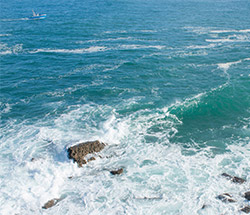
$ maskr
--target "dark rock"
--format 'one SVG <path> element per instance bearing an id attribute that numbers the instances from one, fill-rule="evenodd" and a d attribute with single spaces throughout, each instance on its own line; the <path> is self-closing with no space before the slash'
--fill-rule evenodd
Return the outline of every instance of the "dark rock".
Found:
<path id="1" fill-rule="evenodd" d="M 158 197 L 148 197 L 138 198 L 135 199 L 139 200 L 151 200 L 149 201 L 154 200 L 161 200 L 164 198 L 160 196 Z"/>
<path id="2" fill-rule="evenodd" d="M 43 158 L 39 157 L 34 158 L 33 156 L 30 161 L 33 162 L 35 162 L 43 160 Z"/>
<path id="3" fill-rule="evenodd" d="M 229 180 L 231 180 L 233 177 L 230 175 L 226 173 L 224 173 L 220 175 L 228 179 Z"/>
<path id="4" fill-rule="evenodd" d="M 79 144 L 71 147 L 67 149 L 68 153 L 68 156 L 69 158 L 74 160 L 74 162 L 77 162 L 79 167 L 83 166 L 81 165 L 87 163 L 85 159 L 83 158 L 88 154 L 94 153 L 96 152 L 100 152 L 105 146 L 105 144 L 101 142 L 97 141 L 92 141 L 90 142 L 81 143 Z"/>
<path id="5" fill-rule="evenodd" d="M 246 180 L 242 178 L 236 176 L 232 176 L 226 173 L 224 173 L 220 175 L 228 179 L 229 180 L 230 180 L 235 183 L 241 184 L 245 182 L 246 182 Z"/>
<path id="6" fill-rule="evenodd" d="M 201 208 L 202 209 L 204 209 L 208 207 L 208 205 L 204 204 L 203 205 Z"/>
<path id="7" fill-rule="evenodd" d="M 69 176 L 68 179 L 72 179 L 73 177 L 74 176 Z"/>
<path id="8" fill-rule="evenodd" d="M 234 176 L 232 180 L 232 182 L 241 184 L 247 181 L 245 179 Z"/>
<path id="9" fill-rule="evenodd" d="M 229 203 L 227 202 L 232 203 L 237 201 L 231 198 L 233 197 L 229 194 L 227 193 L 223 193 L 225 194 L 222 194 L 216 197 L 218 199 L 222 201 L 222 202 Z"/>
<path id="10" fill-rule="evenodd" d="M 247 200 L 250 200 L 250 191 L 249 191 L 245 193 L 244 196 Z"/>
<path id="11" fill-rule="evenodd" d="M 56 205 L 61 199 L 56 198 L 51 200 L 50 200 L 46 203 L 45 204 L 42 208 L 45 209 L 51 208 L 51 207 Z"/>
<path id="12" fill-rule="evenodd" d="M 113 175 L 115 175 L 122 174 L 123 172 L 123 168 L 120 169 L 111 171 L 109 172 Z"/>
<path id="13" fill-rule="evenodd" d="M 245 206 L 245 207 L 241 209 L 241 211 L 246 213 L 250 213 L 250 206 Z"/>
<path id="14" fill-rule="evenodd" d="M 92 157 L 88 159 L 88 163 L 89 162 L 97 159 L 94 157 Z"/>

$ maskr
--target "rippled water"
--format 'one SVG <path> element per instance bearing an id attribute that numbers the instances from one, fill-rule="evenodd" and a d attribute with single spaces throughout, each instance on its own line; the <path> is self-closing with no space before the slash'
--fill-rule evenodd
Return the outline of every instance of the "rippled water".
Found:
<path id="1" fill-rule="evenodd" d="M 1 1 L 0 27 L 1 98 L 0 102 L 1 124 L 0 160 L 2 164 L 0 170 L 0 214 L 212 214 L 241 214 L 238 210 L 249 203 L 241 196 L 250 187 L 250 29 L 249 1 L 214 0 L 180 1 L 169 0 L 81 1 Z M 89 140 L 99 140 L 107 143 L 107 147 L 101 152 L 102 157 L 80 168 L 67 158 L 66 150 L 70 145 Z M 224 172 L 244 178 L 248 181 L 242 185 L 234 184 L 218 175 Z M 214 198 L 221 193 L 230 193 L 238 202 L 227 204 Z M 32 9 L 47 14 L 46 20 L 28 20 Z M 60 197 L 64 198 L 55 206 L 46 210 L 41 208 L 48 200 Z M 124 167 L 124 173 L 119 176 L 112 176 L 108 170 Z M 204 204 L 208 207 L 201 209 Z"/>

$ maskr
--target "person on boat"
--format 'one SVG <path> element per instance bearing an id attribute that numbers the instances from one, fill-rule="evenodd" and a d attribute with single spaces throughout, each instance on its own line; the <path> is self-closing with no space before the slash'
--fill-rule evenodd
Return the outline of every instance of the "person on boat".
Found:
<path id="1" fill-rule="evenodd" d="M 33 17 L 39 16 L 39 13 L 36 14 L 34 11 L 35 10 L 32 10 L 33 14 Z"/>
<path id="2" fill-rule="evenodd" d="M 36 12 L 35 14 L 34 10 L 32 10 L 33 14 L 33 16 L 36 16 Z"/>

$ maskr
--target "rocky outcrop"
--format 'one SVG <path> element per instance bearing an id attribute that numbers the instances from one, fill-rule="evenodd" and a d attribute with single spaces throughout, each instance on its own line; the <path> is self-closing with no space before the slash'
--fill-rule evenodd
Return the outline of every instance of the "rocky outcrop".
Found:
<path id="1" fill-rule="evenodd" d="M 245 193 L 244 196 L 246 199 L 250 201 L 250 191 L 249 191 Z"/>
<path id="2" fill-rule="evenodd" d="M 231 203 L 236 202 L 236 199 L 235 201 L 229 193 L 225 193 L 223 194 L 222 194 L 216 197 L 218 199 L 222 201 L 223 202 L 227 203 Z"/>
<path id="3" fill-rule="evenodd" d="M 111 174 L 114 175 L 118 175 L 123 173 L 123 168 L 119 168 L 121 169 L 115 170 L 110 171 Z"/>
<path id="4" fill-rule="evenodd" d="M 51 200 L 50 200 L 46 203 L 45 204 L 45 205 L 41 208 L 46 209 L 50 208 L 54 206 L 61 200 L 63 199 L 60 198 L 55 198 Z"/>
<path id="5" fill-rule="evenodd" d="M 246 180 L 242 178 L 236 176 L 232 176 L 226 173 L 222 173 L 221 176 L 224 177 L 229 180 L 233 182 L 234 183 L 238 184 L 242 184 L 246 182 Z M 218 199 L 222 201 L 223 202 L 228 203 L 232 203 L 236 202 L 236 200 L 232 198 L 232 197 L 229 193 L 225 193 L 223 194 L 222 194 L 216 197 Z M 246 206 L 239 210 L 246 213 L 250 213 L 250 206 Z M 250 191 L 248 191 L 244 193 L 243 197 L 247 199 L 249 202 L 250 198 Z"/>
<path id="6" fill-rule="evenodd" d="M 245 207 L 241 209 L 241 211 L 246 213 L 250 213 L 250 206 L 245 206 Z"/>
<path id="7" fill-rule="evenodd" d="M 82 165 L 87 163 L 86 159 L 85 161 L 85 156 L 89 154 L 100 152 L 105 146 L 105 144 L 99 141 L 92 141 L 88 142 L 85 142 L 68 148 L 68 156 L 71 160 L 72 158 L 74 162 L 78 162 L 77 163 L 80 168 Z M 96 158 L 92 157 L 87 161 L 95 160 L 94 159 Z"/>
<path id="8" fill-rule="evenodd" d="M 223 173 L 221 176 L 225 177 L 226 179 L 230 180 L 235 183 L 241 184 L 245 182 L 246 182 L 246 180 L 242 178 L 236 176 L 232 176 L 226 173 Z"/>

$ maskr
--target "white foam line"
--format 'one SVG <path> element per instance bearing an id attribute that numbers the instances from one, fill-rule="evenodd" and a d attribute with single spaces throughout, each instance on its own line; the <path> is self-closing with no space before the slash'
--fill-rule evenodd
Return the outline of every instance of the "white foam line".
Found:
<path id="1" fill-rule="evenodd" d="M 112 38 L 102 39 L 91 40 L 81 41 L 77 41 L 76 44 L 94 43 L 102 42 L 117 41 L 125 41 L 123 40 L 127 41 L 125 40 L 130 41 L 144 41 L 142 42 L 148 41 L 152 41 L 156 42 L 159 40 L 150 40 L 137 38 L 131 37 L 120 37 L 116 38 Z"/>
<path id="2" fill-rule="evenodd" d="M 11 34 L 0 34 L 0 37 L 6 37 L 11 36 Z"/>
<path id="3" fill-rule="evenodd" d="M 250 38 L 249 37 L 248 35 L 242 35 L 232 34 L 234 35 L 229 35 L 225 38 L 224 36 L 224 38 L 214 39 L 206 39 L 206 42 L 223 42 L 221 43 L 228 42 L 248 42 Z"/>
<path id="4" fill-rule="evenodd" d="M 250 29 L 235 30 L 233 29 L 231 30 L 212 30 L 211 33 L 235 33 L 239 32 L 242 33 L 246 33 L 250 32 Z"/>
<path id="5" fill-rule="evenodd" d="M 206 39 L 206 42 L 218 43 L 219 42 L 223 43 L 226 42 L 239 42 L 239 40 L 234 40 L 227 38 L 225 39 Z"/>
<path id="6" fill-rule="evenodd" d="M 105 34 L 119 33 L 127 33 L 127 31 L 123 30 L 120 30 L 116 31 L 108 31 L 102 32 Z"/>
<path id="7" fill-rule="evenodd" d="M 238 42 L 249 42 L 249 40 L 247 39 L 234 39 L 227 38 L 223 39 L 206 39 L 206 42 L 217 43 L 222 43 L 231 42 L 229 43 Z"/>
<path id="8" fill-rule="evenodd" d="M 185 27 L 184 28 L 184 29 L 195 33 L 200 35 L 203 34 L 208 34 L 209 33 L 211 28 L 203 27 L 199 27 L 187 26 Z"/>
<path id="9" fill-rule="evenodd" d="M 220 69 L 227 70 L 233 65 L 243 62 L 240 60 L 239 61 L 231 62 L 223 63 L 219 63 L 218 66 Z"/>
<path id="10" fill-rule="evenodd" d="M 52 49 L 48 48 L 44 49 L 38 49 L 30 51 L 28 52 L 32 54 L 39 53 L 67 53 L 80 54 L 87 53 L 100 52 L 110 50 L 124 50 L 143 49 L 157 49 L 159 50 L 165 48 L 165 46 L 155 45 L 156 46 L 151 45 L 147 46 L 148 45 L 139 45 L 133 44 L 135 45 L 121 45 L 117 47 L 109 48 L 108 48 L 104 46 L 95 46 L 87 48 L 77 49 Z"/>
<path id="11" fill-rule="evenodd" d="M 0 21 L 23 21 L 21 20 L 25 21 L 23 20 L 29 20 L 29 18 L 20 18 L 18 19 L 3 19 Z"/>
<path id="12" fill-rule="evenodd" d="M 116 65 L 109 68 L 104 69 L 103 72 L 112 71 L 117 69 L 127 62 L 128 61 L 122 61 L 122 62 Z"/>
<path id="13" fill-rule="evenodd" d="M 129 31 L 129 32 L 124 30 L 112 31 L 108 31 L 102 32 L 105 34 L 120 33 L 130 33 L 128 32 L 135 33 L 154 33 L 158 31 L 149 29 L 144 29 L 142 30 L 135 30 Z"/>
<path id="14" fill-rule="evenodd" d="M 8 50 L 6 51 L 0 52 L 0 55 L 5 55 L 12 54 L 12 51 Z"/>
<path id="15" fill-rule="evenodd" d="M 226 71 L 233 65 L 235 65 L 243 62 L 244 61 L 249 61 L 250 59 L 250 58 L 246 58 L 244 59 L 232 62 L 222 63 L 217 64 L 219 69 L 224 69 L 222 70 Z"/>
<path id="16" fill-rule="evenodd" d="M 112 41 L 128 40 L 132 40 L 134 38 L 130 37 L 121 37 L 117 38 L 113 38 L 101 39 L 92 40 L 80 41 L 75 42 L 78 44 L 93 43 L 101 42 Z"/>
<path id="17" fill-rule="evenodd" d="M 103 46 L 95 46 L 93 47 L 86 48 L 80 49 L 38 49 L 34 51 L 30 51 L 29 53 L 38 53 L 42 52 L 47 53 L 72 53 L 77 54 L 88 53 L 99 52 L 107 50 L 107 48 Z"/>
<path id="18" fill-rule="evenodd" d="M 123 49 L 146 49 L 150 48 L 159 49 L 159 50 L 165 48 L 165 46 L 155 45 L 157 46 L 148 45 L 150 46 L 142 45 L 137 45 L 133 44 L 135 45 L 120 45 L 120 48 Z"/>
<path id="19" fill-rule="evenodd" d="M 149 33 L 156 33 L 158 31 L 154 30 L 141 30 L 138 32 Z"/>
<path id="20" fill-rule="evenodd" d="M 203 45 L 189 46 L 186 48 L 190 49 L 205 49 L 212 48 L 216 46 L 216 44 L 208 44 L 210 45 L 206 45 L 202 46 Z"/>

